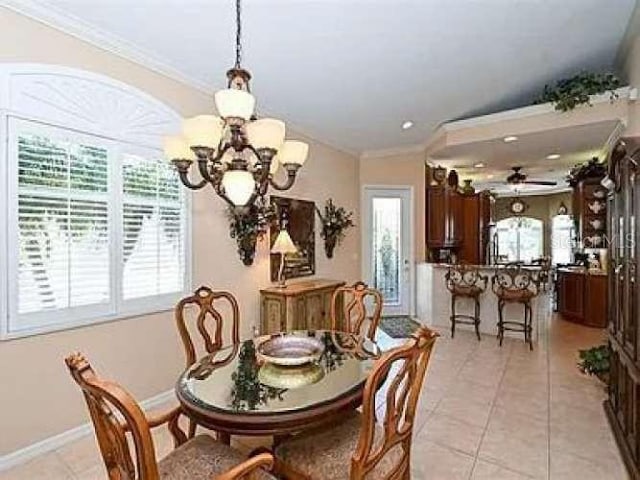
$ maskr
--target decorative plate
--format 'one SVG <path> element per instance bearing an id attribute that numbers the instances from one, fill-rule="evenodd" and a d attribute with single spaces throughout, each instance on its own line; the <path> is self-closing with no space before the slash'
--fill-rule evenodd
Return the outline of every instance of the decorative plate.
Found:
<path id="1" fill-rule="evenodd" d="M 266 362 L 282 366 L 291 366 L 302 365 L 314 362 L 318 360 L 324 351 L 324 344 L 319 340 L 313 337 L 293 336 L 275 336 L 258 345 L 257 352 L 260 358 Z"/>
<path id="2" fill-rule="evenodd" d="M 258 378 L 261 384 L 280 389 L 293 389 L 302 387 L 313 384 L 321 380 L 325 374 L 323 368 L 319 365 L 314 363 L 298 366 L 282 366 L 270 363 L 266 363 L 260 367 L 258 374 Z"/>

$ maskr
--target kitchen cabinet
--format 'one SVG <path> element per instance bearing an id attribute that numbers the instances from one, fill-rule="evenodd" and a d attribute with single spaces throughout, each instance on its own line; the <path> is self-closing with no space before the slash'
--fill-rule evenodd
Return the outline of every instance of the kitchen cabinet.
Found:
<path id="1" fill-rule="evenodd" d="M 607 276 L 601 273 L 593 274 L 589 273 L 584 269 L 560 269 L 557 274 L 558 279 L 556 283 L 558 303 L 558 310 L 563 318 L 580 324 L 593 327 L 605 328 L 607 321 Z"/>
<path id="2" fill-rule="evenodd" d="M 426 194 L 427 217 L 425 222 L 427 247 L 433 253 L 443 250 L 447 250 L 454 254 L 458 262 L 463 263 L 481 265 L 485 263 L 487 249 L 491 210 L 491 196 L 486 192 L 471 194 L 461 194 L 457 190 L 443 186 L 432 186 L 427 189 Z M 431 257 L 439 257 L 432 254 Z"/>

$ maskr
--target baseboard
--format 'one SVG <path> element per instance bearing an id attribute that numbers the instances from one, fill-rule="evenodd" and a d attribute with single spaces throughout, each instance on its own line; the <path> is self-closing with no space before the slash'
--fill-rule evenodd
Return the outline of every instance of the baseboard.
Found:
<path id="1" fill-rule="evenodd" d="M 11 468 L 26 462 L 39 456 L 58 449 L 67 444 L 93 433 L 93 427 L 91 423 L 86 423 L 53 436 L 44 439 L 28 446 L 12 452 L 0 457 L 0 472 Z M 145 410 L 153 409 L 175 398 L 174 390 L 173 389 L 154 396 L 145 400 L 140 403 L 141 407 Z"/>

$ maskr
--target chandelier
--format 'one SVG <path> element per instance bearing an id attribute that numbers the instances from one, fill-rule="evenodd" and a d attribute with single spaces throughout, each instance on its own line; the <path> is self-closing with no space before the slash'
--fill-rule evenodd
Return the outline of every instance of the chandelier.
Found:
<path id="1" fill-rule="evenodd" d="M 214 115 L 199 115 L 183 121 L 182 134 L 165 138 L 164 151 L 175 167 L 183 184 L 190 189 L 197 190 L 210 184 L 216 193 L 235 209 L 250 206 L 257 203 L 264 204 L 264 198 L 270 186 L 277 190 L 287 190 L 293 186 L 298 169 L 305 163 L 308 152 L 308 144 L 294 140 L 285 140 L 285 123 L 274 118 L 257 118 L 254 111 L 256 101 L 250 90 L 251 74 L 241 66 L 242 47 L 241 42 L 241 9 L 240 0 L 236 0 L 236 29 L 235 66 L 227 71 L 228 88 L 216 92 L 214 98 L 219 117 Z M 189 172 L 195 160 L 201 179 L 195 182 L 189 179 Z M 277 182 L 274 177 L 281 164 L 287 175 L 282 183 Z"/>

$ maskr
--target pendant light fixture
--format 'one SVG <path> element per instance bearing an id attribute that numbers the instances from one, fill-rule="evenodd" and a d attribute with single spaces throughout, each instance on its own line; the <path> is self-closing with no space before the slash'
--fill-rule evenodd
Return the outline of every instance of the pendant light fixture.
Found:
<path id="1" fill-rule="evenodd" d="M 256 100 L 250 91 L 251 74 L 241 66 L 242 47 L 241 42 L 241 1 L 236 0 L 236 40 L 235 65 L 227 73 L 228 84 L 226 89 L 216 92 L 214 98 L 218 115 L 200 115 L 184 120 L 182 134 L 166 138 L 164 144 L 165 155 L 171 160 L 178 172 L 182 183 L 190 189 L 197 190 L 210 184 L 218 195 L 234 208 L 249 206 L 257 202 L 264 203 L 264 198 L 270 186 L 278 191 L 287 190 L 293 186 L 298 171 L 308 156 L 308 143 L 292 140 L 285 140 L 285 122 L 271 118 L 257 118 L 254 112 Z M 273 178 L 281 164 L 288 175 L 284 182 L 279 183 Z M 189 172 L 195 160 L 201 179 L 195 182 L 189 179 Z"/>

